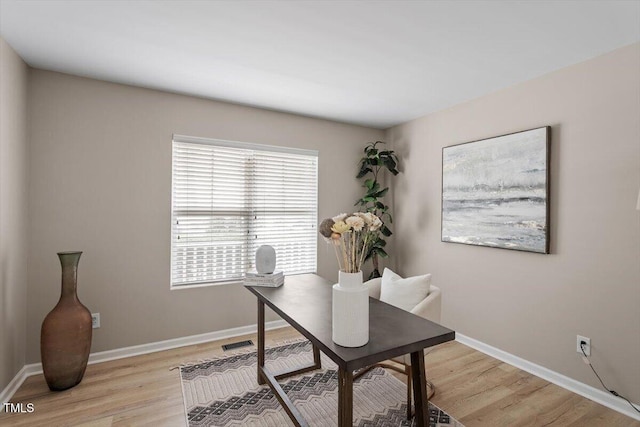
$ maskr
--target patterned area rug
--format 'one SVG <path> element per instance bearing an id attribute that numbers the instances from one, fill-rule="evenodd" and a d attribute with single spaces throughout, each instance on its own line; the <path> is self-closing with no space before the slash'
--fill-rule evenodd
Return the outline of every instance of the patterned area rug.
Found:
<path id="1" fill-rule="evenodd" d="M 276 427 L 293 425 L 286 413 L 268 387 L 258 385 L 256 379 L 257 362 L 256 351 L 181 367 L 182 388 L 189 427 L 202 426 L 269 426 Z M 376 368 L 354 381 L 354 426 L 412 426 L 406 419 L 406 385 L 381 368 Z M 311 426 L 337 426 L 337 373 L 335 364 L 322 353 L 322 369 L 283 380 L 280 384 L 294 404 Z M 308 340 L 267 349 L 265 353 L 266 363 L 273 371 L 289 370 L 313 362 L 312 347 Z M 461 424 L 434 405 L 429 403 L 431 426 L 442 427 L 463 427 Z"/>

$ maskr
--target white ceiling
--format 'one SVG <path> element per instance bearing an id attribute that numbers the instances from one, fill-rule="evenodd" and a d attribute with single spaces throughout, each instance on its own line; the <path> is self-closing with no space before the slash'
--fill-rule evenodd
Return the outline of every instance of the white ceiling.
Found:
<path id="1" fill-rule="evenodd" d="M 635 42 L 640 41 L 640 1 L 297 1 L 28 1 L 0 0 L 0 34 L 30 66 L 105 80 L 381 128 L 385 128 L 463 102 Z"/>

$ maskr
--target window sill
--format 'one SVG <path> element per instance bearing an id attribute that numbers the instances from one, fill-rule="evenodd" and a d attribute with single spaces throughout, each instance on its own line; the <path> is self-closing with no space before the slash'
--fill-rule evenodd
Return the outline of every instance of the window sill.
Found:
<path id="1" fill-rule="evenodd" d="M 231 285 L 242 285 L 244 281 L 240 280 L 232 280 L 234 281 L 216 282 L 200 283 L 196 284 L 182 285 L 170 285 L 170 290 L 175 291 L 198 288 L 209 287 L 213 287 Z"/>

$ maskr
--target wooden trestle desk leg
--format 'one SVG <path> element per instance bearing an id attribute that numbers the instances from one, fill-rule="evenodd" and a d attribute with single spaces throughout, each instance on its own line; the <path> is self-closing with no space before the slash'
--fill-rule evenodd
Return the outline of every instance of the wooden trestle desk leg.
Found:
<path id="1" fill-rule="evenodd" d="M 262 377 L 261 370 L 265 364 L 265 306 L 263 302 L 258 299 L 258 308 L 257 331 L 258 340 L 257 359 L 258 365 L 257 376 L 257 380 L 258 384 L 262 385 L 266 383 L 266 380 Z"/>
<path id="2" fill-rule="evenodd" d="M 352 427 L 353 423 L 353 373 L 340 368 L 338 378 L 338 427 Z"/>
<path id="3" fill-rule="evenodd" d="M 429 425 L 428 400 L 424 361 L 424 354 L 422 350 L 411 353 L 411 369 L 415 408 L 415 427 L 428 427 Z"/>

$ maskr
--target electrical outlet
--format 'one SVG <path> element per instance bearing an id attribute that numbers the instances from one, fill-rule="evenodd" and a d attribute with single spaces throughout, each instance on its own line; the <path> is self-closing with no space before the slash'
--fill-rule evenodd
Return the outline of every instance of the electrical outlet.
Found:
<path id="1" fill-rule="evenodd" d="M 92 328 L 95 329 L 100 328 L 100 313 L 93 313 L 91 314 L 92 318 Z"/>
<path id="2" fill-rule="evenodd" d="M 591 349 L 590 338 L 585 337 L 578 335 L 577 336 L 577 346 L 576 350 L 580 355 L 584 355 L 583 354 L 581 347 L 581 343 L 584 342 L 585 344 L 584 349 L 584 353 L 588 356 L 592 355 L 591 354 Z"/>

